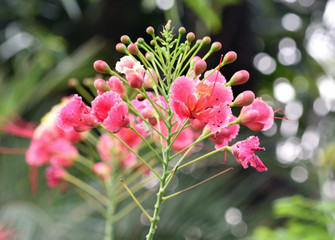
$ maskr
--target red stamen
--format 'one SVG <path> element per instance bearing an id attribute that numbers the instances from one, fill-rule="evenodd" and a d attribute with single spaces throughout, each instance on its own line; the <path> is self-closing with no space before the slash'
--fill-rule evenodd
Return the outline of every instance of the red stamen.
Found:
<path id="1" fill-rule="evenodd" d="M 275 114 L 276 112 L 280 111 L 284 114 L 285 118 L 278 117 L 274 117 L 274 119 L 278 119 L 285 120 L 292 122 L 295 120 L 291 120 L 287 118 L 286 114 L 283 109 L 280 108 L 274 111 Z"/>

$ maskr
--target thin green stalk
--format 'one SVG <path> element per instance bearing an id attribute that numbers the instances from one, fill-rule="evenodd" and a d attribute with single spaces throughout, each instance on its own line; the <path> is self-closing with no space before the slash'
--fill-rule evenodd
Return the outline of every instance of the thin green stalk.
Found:
<path id="1" fill-rule="evenodd" d="M 105 232 L 104 240 L 112 240 L 114 239 L 113 230 L 113 220 L 115 209 L 115 193 L 113 187 L 115 184 L 115 174 L 112 174 L 113 176 L 106 178 L 105 182 L 105 186 L 107 194 L 109 201 L 106 212 Z"/>
<path id="2" fill-rule="evenodd" d="M 68 173 L 67 172 L 63 178 L 65 180 L 81 189 L 89 194 L 94 197 L 102 203 L 107 206 L 109 204 L 109 200 L 102 194 L 98 191 L 93 188 L 92 187 L 81 180 L 75 177 Z"/>

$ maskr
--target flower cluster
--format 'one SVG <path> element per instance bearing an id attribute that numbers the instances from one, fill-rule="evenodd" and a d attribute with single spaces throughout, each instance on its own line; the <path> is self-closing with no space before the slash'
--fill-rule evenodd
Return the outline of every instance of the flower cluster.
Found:
<path id="1" fill-rule="evenodd" d="M 206 59 L 213 53 L 221 50 L 221 43 L 217 42 L 212 43 L 207 53 L 202 57 L 197 55 L 200 49 L 212 42 L 208 36 L 195 41 L 195 35 L 191 32 L 187 34 L 185 28 L 180 28 L 176 38 L 168 22 L 162 32 L 162 37 L 156 36 L 153 27 L 147 27 L 147 33 L 153 37 L 149 45 L 142 37 L 133 42 L 127 35 L 121 36 L 121 42 L 116 45 L 116 50 L 124 54 L 116 64 L 114 70 L 104 61 L 98 60 L 93 63 L 94 70 L 109 77 L 95 79 L 90 88 L 93 92 L 89 99 L 76 94 L 59 105 L 55 106 L 49 114 L 43 118 L 42 123 L 35 131 L 26 156 L 28 164 L 35 166 L 48 165 L 46 174 L 49 186 L 53 187 L 58 185 L 60 181 L 66 180 L 85 190 L 94 201 L 101 202 L 107 209 L 107 220 L 112 223 L 111 217 L 113 212 L 113 182 L 117 176 L 123 176 L 135 169 L 142 168 L 143 173 L 151 172 L 150 176 L 154 176 L 160 183 L 153 215 L 152 217 L 146 212 L 122 180 L 122 183 L 151 222 L 147 240 L 153 239 L 159 216 L 160 207 L 162 202 L 180 193 L 165 196 L 165 190 L 178 170 L 221 151 L 229 151 L 244 168 L 252 167 L 260 172 L 268 170 L 254 151 L 266 150 L 260 147 L 259 137 L 251 136 L 244 140 L 236 141 L 242 125 L 253 131 L 264 131 L 270 128 L 274 121 L 274 112 L 268 104 L 251 91 L 245 91 L 234 97 L 233 86 L 247 83 L 250 74 L 245 70 L 238 71 L 228 80 L 221 74 L 220 68 L 237 60 L 237 54 L 232 51 L 225 54 L 215 68 L 207 69 Z M 105 183 L 107 198 L 97 191 L 67 173 L 64 169 L 73 166 L 75 160 L 82 161 L 82 154 L 91 153 L 92 144 L 98 154 L 89 154 L 84 163 L 92 171 Z M 185 158 L 191 156 L 194 149 L 207 139 L 214 143 L 213 151 L 184 163 Z M 74 146 L 86 138 L 89 143 L 79 150 Z M 232 107 L 240 110 L 238 115 L 234 116 Z M 110 226 L 106 227 L 106 237 L 111 234 Z M 186 33 L 185 42 L 181 40 Z M 236 143 L 229 145 L 232 140 Z M 160 164 L 161 168 L 156 168 Z"/>

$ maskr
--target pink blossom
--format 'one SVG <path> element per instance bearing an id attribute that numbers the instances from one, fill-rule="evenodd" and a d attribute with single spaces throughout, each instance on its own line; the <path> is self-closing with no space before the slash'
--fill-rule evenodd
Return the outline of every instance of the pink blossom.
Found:
<path id="1" fill-rule="evenodd" d="M 93 116 L 91 113 L 92 111 L 90 107 L 86 106 L 83 102 L 81 97 L 80 97 L 76 94 L 66 105 L 66 106 L 61 109 L 57 121 L 57 125 L 62 129 L 65 131 L 69 131 L 73 130 L 78 131 L 85 131 L 90 129 L 96 126 L 96 124 Z"/>
<path id="2" fill-rule="evenodd" d="M 144 80 L 144 76 L 145 70 L 141 64 L 137 61 L 135 61 L 132 57 L 128 56 L 123 56 L 116 64 L 116 69 L 117 71 L 126 75 L 126 78 L 132 88 L 141 88 L 142 85 Z"/>
<path id="3" fill-rule="evenodd" d="M 128 128 L 124 128 L 120 130 L 116 135 L 122 140 L 130 147 L 134 149 L 135 148 L 139 146 L 143 141 L 132 129 Z M 136 131 L 144 138 L 146 137 L 146 131 L 141 125 L 137 124 L 133 126 Z"/>
<path id="4" fill-rule="evenodd" d="M 62 182 L 64 177 L 65 177 L 66 173 L 66 172 L 62 167 L 56 166 L 49 166 L 46 170 L 45 174 L 48 186 L 51 188 L 53 188 L 57 186 Z"/>
<path id="5" fill-rule="evenodd" d="M 225 87 L 223 83 L 219 82 L 211 82 L 211 80 L 195 83 L 192 79 L 185 77 L 178 77 L 173 83 L 171 87 L 170 106 L 173 112 L 175 112 L 180 123 L 183 123 L 185 119 L 189 118 L 192 122 L 193 118 L 199 120 L 203 123 L 203 127 L 208 126 L 211 130 L 214 133 L 227 126 L 231 115 L 231 110 L 229 106 L 231 103 L 233 98 L 231 88 Z"/>
<path id="6" fill-rule="evenodd" d="M 209 139 L 215 144 L 215 148 L 218 149 L 228 145 L 228 142 L 235 138 L 238 135 L 239 129 L 240 126 L 237 124 L 235 124 L 224 128 L 220 131 L 216 133 L 211 137 Z M 236 119 L 236 117 L 232 116 L 230 120 L 230 122 Z"/>
<path id="7" fill-rule="evenodd" d="M 263 151 L 266 149 L 258 147 L 260 143 L 258 137 L 252 136 L 242 141 L 240 141 L 236 143 L 232 146 L 232 152 L 236 159 L 238 163 L 240 163 L 244 168 L 248 168 L 249 164 L 258 171 L 260 172 L 265 171 L 267 171 L 267 169 L 259 158 L 259 157 L 255 155 L 254 151 Z"/>
<path id="8" fill-rule="evenodd" d="M 74 147 L 72 143 L 65 139 L 63 139 L 59 138 L 52 142 L 49 147 L 50 147 L 50 151 L 52 155 L 50 161 L 52 165 L 62 166 L 64 167 L 68 167 L 72 166 L 74 162 L 78 155 L 78 150 Z"/>
<path id="9" fill-rule="evenodd" d="M 241 123 L 242 124 L 246 126 L 250 129 L 254 131 L 264 131 L 268 129 L 273 125 L 274 119 L 274 114 L 273 109 L 269 106 L 260 98 L 256 98 L 253 102 L 253 103 L 247 106 L 244 106 L 241 110 L 239 118 Z"/>
<path id="10" fill-rule="evenodd" d="M 109 91 L 105 93 L 96 97 L 92 102 L 93 113 L 98 123 L 102 123 L 105 128 L 109 131 L 113 133 L 118 132 L 121 128 L 129 126 L 128 108 L 125 102 L 123 102 L 119 94 L 112 91 Z"/>
<path id="11" fill-rule="evenodd" d="M 225 78 L 221 73 L 222 72 L 215 70 L 214 72 L 214 69 L 212 69 L 207 71 L 206 71 L 204 75 L 204 77 L 205 75 L 206 81 L 211 82 L 215 82 L 224 84 L 226 83 L 226 79 Z M 208 78 L 206 78 L 207 77 L 208 75 Z"/>
<path id="12" fill-rule="evenodd" d="M 40 166 L 46 164 L 48 164 L 52 155 L 51 154 L 50 150 L 48 147 L 49 143 L 50 142 L 43 139 L 33 139 L 31 142 L 29 147 L 26 153 L 26 161 L 29 165 Z"/>
<path id="13" fill-rule="evenodd" d="M 115 92 L 118 93 L 121 97 L 122 99 L 126 94 L 126 90 L 121 80 L 115 76 L 110 77 L 107 83 L 110 88 L 110 90 Z"/>

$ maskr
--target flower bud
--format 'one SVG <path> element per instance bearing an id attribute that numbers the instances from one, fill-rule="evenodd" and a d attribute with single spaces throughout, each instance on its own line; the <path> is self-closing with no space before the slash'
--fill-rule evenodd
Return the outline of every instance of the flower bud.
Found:
<path id="1" fill-rule="evenodd" d="M 198 61 L 202 59 L 198 56 L 194 56 L 191 60 L 190 62 L 191 66 L 195 66 L 193 65 Z"/>
<path id="2" fill-rule="evenodd" d="M 214 52 L 218 51 L 222 48 L 222 44 L 219 42 L 214 42 L 211 46 L 211 47 L 210 51 Z"/>
<path id="3" fill-rule="evenodd" d="M 137 39 L 137 43 L 142 44 L 146 43 L 145 42 L 144 39 L 140 37 L 140 38 Z"/>
<path id="4" fill-rule="evenodd" d="M 231 78 L 227 84 L 227 86 L 239 85 L 243 84 L 247 82 L 249 78 L 249 74 L 248 71 L 244 70 L 239 70 L 241 71 L 236 72 Z"/>
<path id="5" fill-rule="evenodd" d="M 147 27 L 146 31 L 149 35 L 153 35 L 154 33 L 154 28 L 152 26 L 148 26 L 150 27 Z"/>
<path id="6" fill-rule="evenodd" d="M 144 83 L 148 88 L 152 88 L 156 85 L 153 80 L 156 80 L 154 81 L 158 82 L 157 78 L 158 79 L 156 74 L 154 70 L 150 69 L 149 68 L 150 73 L 148 72 L 145 73 L 144 78 Z"/>
<path id="7" fill-rule="evenodd" d="M 132 43 L 130 38 L 128 37 L 130 36 L 124 35 L 123 36 L 122 35 L 120 39 L 122 43 L 127 44 L 131 44 Z"/>
<path id="8" fill-rule="evenodd" d="M 186 33 L 186 29 L 184 27 L 180 27 L 178 31 L 180 35 L 181 34 L 185 34 Z"/>
<path id="9" fill-rule="evenodd" d="M 197 61 L 194 65 L 194 71 L 195 75 L 197 75 L 201 74 L 206 70 L 207 66 L 207 64 L 205 60 L 201 59 Z"/>
<path id="10" fill-rule="evenodd" d="M 193 32 L 189 32 L 186 36 L 186 38 L 188 42 L 192 42 L 195 38 L 195 34 Z"/>
<path id="11" fill-rule="evenodd" d="M 145 55 L 145 56 L 148 61 L 152 61 L 154 58 L 154 54 L 151 52 L 147 52 Z"/>
<path id="12" fill-rule="evenodd" d="M 210 44 L 211 40 L 211 38 L 207 36 L 203 38 L 203 43 L 207 45 L 208 44 Z"/>
<path id="13" fill-rule="evenodd" d="M 131 43 L 133 44 L 129 44 L 127 48 L 127 50 L 128 50 L 130 54 L 135 55 L 137 55 L 139 50 L 137 46 L 135 45 L 137 44 Z"/>
<path id="14" fill-rule="evenodd" d="M 111 90 L 119 94 L 121 97 L 122 99 L 126 94 L 126 90 L 122 82 L 118 77 L 114 76 L 112 76 L 108 81 L 107 83 L 110 89 Z"/>
<path id="15" fill-rule="evenodd" d="M 118 43 L 116 46 L 116 50 L 119 52 L 123 53 L 127 53 L 127 49 L 125 45 L 122 43 Z"/>
<path id="16" fill-rule="evenodd" d="M 251 104 L 254 100 L 255 99 L 255 95 L 252 91 L 248 90 L 239 94 L 234 101 L 232 105 L 233 106 L 237 107 L 242 106 L 247 106 Z"/>
<path id="17" fill-rule="evenodd" d="M 151 40 L 150 43 L 150 45 L 154 46 L 155 44 L 155 40 Z"/>
<path id="18" fill-rule="evenodd" d="M 94 87 L 101 92 L 106 92 L 110 90 L 108 85 L 105 80 L 101 79 L 96 79 L 94 82 Z"/>
<path id="19" fill-rule="evenodd" d="M 228 51 L 230 52 L 226 53 L 223 60 L 224 64 L 229 64 L 234 62 L 237 58 L 237 54 L 233 51 Z"/>
<path id="20" fill-rule="evenodd" d="M 139 101 L 143 101 L 145 98 L 146 97 L 142 95 L 144 94 L 138 94 L 136 97 L 137 100 Z"/>
<path id="21" fill-rule="evenodd" d="M 139 76 L 136 74 L 129 74 L 125 76 L 127 77 L 126 78 L 130 85 L 130 87 L 135 88 L 136 88 L 140 89 L 142 87 L 143 81 L 143 76 Z"/>
<path id="22" fill-rule="evenodd" d="M 101 60 L 98 60 L 94 62 L 93 66 L 96 71 L 100 73 L 111 73 L 111 70 L 107 63 Z"/>

